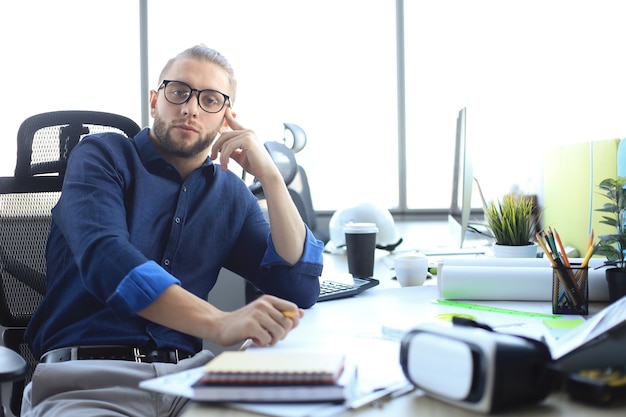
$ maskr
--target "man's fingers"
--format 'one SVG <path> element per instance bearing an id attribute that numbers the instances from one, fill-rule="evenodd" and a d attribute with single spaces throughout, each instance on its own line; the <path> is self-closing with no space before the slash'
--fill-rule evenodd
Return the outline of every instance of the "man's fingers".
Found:
<path id="1" fill-rule="evenodd" d="M 232 130 L 244 130 L 245 128 L 235 120 L 235 116 L 232 112 L 229 106 L 226 110 L 225 114 L 226 120 L 229 126 Z"/>

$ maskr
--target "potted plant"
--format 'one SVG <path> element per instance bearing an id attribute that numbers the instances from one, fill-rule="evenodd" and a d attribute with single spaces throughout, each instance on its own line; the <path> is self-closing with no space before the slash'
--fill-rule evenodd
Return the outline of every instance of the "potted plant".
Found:
<path id="1" fill-rule="evenodd" d="M 536 257 L 537 251 L 537 246 L 532 239 L 535 235 L 540 215 L 536 213 L 536 206 L 534 197 L 529 195 L 515 195 L 511 193 L 506 195 L 500 200 L 492 201 L 484 207 L 485 218 L 495 240 L 493 248 L 494 256 L 499 257 Z"/>
<path id="2" fill-rule="evenodd" d="M 609 300 L 612 302 L 626 295 L 626 264 L 625 260 L 626 240 L 626 189 L 624 188 L 626 184 L 626 177 L 618 177 L 605 179 L 599 184 L 599 188 L 603 191 L 603 194 L 609 201 L 596 210 L 608 214 L 602 216 L 600 223 L 608 225 L 614 228 L 615 233 L 600 235 L 598 244 L 593 254 L 602 255 L 606 257 L 605 265 L 610 267 L 606 270 L 606 278 L 609 290 Z"/>

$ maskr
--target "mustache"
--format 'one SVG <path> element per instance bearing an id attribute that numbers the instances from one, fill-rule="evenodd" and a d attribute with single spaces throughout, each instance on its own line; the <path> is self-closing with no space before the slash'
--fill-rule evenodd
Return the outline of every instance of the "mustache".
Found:
<path id="1" fill-rule="evenodd" d="M 181 125 L 193 128 L 199 132 L 203 131 L 202 130 L 201 126 L 197 123 L 187 119 L 182 119 L 178 120 L 175 120 L 169 124 L 171 125 L 169 126 L 181 126 Z"/>

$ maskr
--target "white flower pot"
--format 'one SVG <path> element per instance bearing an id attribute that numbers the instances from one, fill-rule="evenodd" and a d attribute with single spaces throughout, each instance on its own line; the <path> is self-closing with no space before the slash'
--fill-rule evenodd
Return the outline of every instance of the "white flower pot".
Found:
<path id="1" fill-rule="evenodd" d="M 494 257 L 503 258 L 535 258 L 537 255 L 537 244 L 532 244 L 520 246 L 511 246 L 495 244 L 492 247 Z"/>

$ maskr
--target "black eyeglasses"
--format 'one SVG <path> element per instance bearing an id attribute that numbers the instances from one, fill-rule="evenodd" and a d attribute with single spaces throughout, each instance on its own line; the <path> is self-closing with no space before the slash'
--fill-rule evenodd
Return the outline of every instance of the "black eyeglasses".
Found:
<path id="1" fill-rule="evenodd" d="M 228 101 L 230 106 L 230 97 L 218 91 L 209 89 L 201 90 L 195 89 L 183 82 L 171 80 L 164 80 L 158 90 L 164 89 L 164 96 L 167 101 L 173 104 L 180 105 L 186 103 L 191 99 L 193 92 L 197 92 L 197 98 L 199 107 L 206 112 L 211 113 L 219 113 Z"/>

